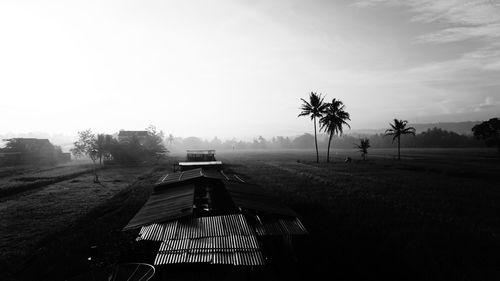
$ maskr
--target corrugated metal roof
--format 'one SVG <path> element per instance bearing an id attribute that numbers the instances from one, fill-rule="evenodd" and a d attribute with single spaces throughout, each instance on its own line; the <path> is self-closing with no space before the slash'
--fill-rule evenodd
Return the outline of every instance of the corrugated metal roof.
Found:
<path id="1" fill-rule="evenodd" d="M 240 208 L 273 214 L 296 217 L 297 215 L 294 211 L 279 202 L 275 196 L 262 188 L 256 185 L 234 182 L 226 182 L 225 185 L 226 189 L 229 193 L 235 205 Z"/>
<path id="2" fill-rule="evenodd" d="M 128 229 L 151 224 L 180 218 L 192 215 L 193 211 L 193 204 L 195 187 L 192 183 L 186 185 L 155 189 L 154 192 L 145 204 L 131 220 L 124 229 Z"/>
<path id="3" fill-rule="evenodd" d="M 153 224 L 142 228 L 139 234 L 138 240 L 147 240 L 162 241 L 155 259 L 154 265 L 182 263 L 199 263 L 222 264 L 255 266 L 258 265 L 264 265 L 264 258 L 254 231 L 252 231 L 245 218 L 242 214 L 235 214 L 231 215 L 194 218 L 159 224 Z"/>
<path id="4" fill-rule="evenodd" d="M 228 181 L 244 182 L 240 177 L 234 174 L 227 174 L 222 171 L 206 170 L 200 168 L 196 168 L 198 169 L 194 169 L 186 171 L 173 173 L 168 174 L 161 178 L 157 184 L 158 185 L 163 185 L 187 181 L 199 178 L 206 178 L 217 179 L 221 180 Z"/>
<path id="5" fill-rule="evenodd" d="M 174 239 L 182 239 L 212 237 L 220 237 L 232 235 L 241 235 L 248 236 L 254 233 L 250 227 L 242 214 L 234 214 L 230 215 L 193 218 L 180 220 L 159 224 L 152 224 L 147 226 L 143 226 L 140 230 L 138 240 L 143 240 L 164 241 Z"/>
<path id="6" fill-rule="evenodd" d="M 265 260 L 261 251 L 259 250 L 234 250 L 217 252 L 209 250 L 187 250 L 183 251 L 158 253 L 154 261 L 154 265 L 176 264 L 183 263 L 197 263 L 220 264 L 225 265 L 248 266 L 258 266 L 265 265 Z"/>
<path id="7" fill-rule="evenodd" d="M 221 264 L 244 265 L 250 266 L 257 265 L 264 265 L 265 261 L 257 240 L 256 236 L 232 235 L 231 236 L 211 237 L 188 239 L 180 239 L 164 241 L 161 244 L 154 263 L 156 265 L 180 263 L 200 263 Z"/>
<path id="8" fill-rule="evenodd" d="M 278 219 L 274 219 L 261 222 L 263 223 L 255 225 L 255 230 L 257 234 L 261 236 L 272 235 L 306 235 L 309 233 L 298 218 L 282 218 Z"/>

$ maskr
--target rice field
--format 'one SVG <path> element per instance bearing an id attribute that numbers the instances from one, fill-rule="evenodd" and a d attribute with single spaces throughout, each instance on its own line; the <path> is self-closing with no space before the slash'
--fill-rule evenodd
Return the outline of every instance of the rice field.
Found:
<path id="1" fill-rule="evenodd" d="M 396 150 L 369 150 L 368 161 L 363 161 L 356 150 L 332 150 L 333 162 L 326 163 L 325 151 L 321 151 L 321 163 L 315 163 L 315 151 L 289 150 L 218 151 L 217 159 L 224 161 L 225 169 L 238 173 L 246 181 L 257 184 L 273 192 L 281 200 L 300 214 L 302 221 L 310 233 L 308 239 L 297 244 L 297 265 L 277 264 L 270 275 L 247 272 L 246 280 L 316 280 L 325 278 L 339 280 L 493 280 L 500 279 L 500 189 L 500 161 L 495 158 L 495 149 L 403 149 L 401 161 L 395 160 Z M 32 280 L 35 275 L 41 280 L 62 280 L 89 269 L 86 260 L 89 247 L 95 244 L 104 249 L 100 261 L 103 266 L 130 259 L 130 253 L 138 250 L 134 231 L 122 232 L 122 228 L 146 200 L 155 181 L 171 168 L 171 163 L 150 167 L 116 167 L 100 171 L 103 186 L 92 185 L 91 174 L 85 174 L 40 188 L 0 199 L 0 246 L 3 250 L 0 256 L 0 267 L 9 280 Z M 195 280 L 207 272 L 191 272 L 185 276 L 175 275 L 179 280 Z M 223 278 L 238 276 L 234 271 Z M 345 157 L 351 157 L 353 162 L 345 163 Z"/>

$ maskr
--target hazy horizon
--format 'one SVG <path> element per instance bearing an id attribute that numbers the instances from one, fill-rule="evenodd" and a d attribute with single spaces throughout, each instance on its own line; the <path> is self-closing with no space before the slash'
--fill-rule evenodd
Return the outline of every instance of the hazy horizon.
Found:
<path id="1" fill-rule="evenodd" d="M 313 130 L 310 118 L 298 118 L 300 102 L 312 91 L 342 100 L 351 116 L 352 129 L 378 129 L 387 127 L 393 118 L 405 119 L 414 124 L 487 120 L 498 116 L 500 109 L 500 2 L 480 0 L 412 1 L 380 0 L 342 1 L 118 1 L 74 2 L 52 1 L 1 1 L 0 6 L 0 32 L 3 41 L 0 45 L 0 92 L 3 98 L 0 107 L 4 121 L 0 127 L 0 134 L 34 132 L 75 136 L 78 131 L 90 128 L 99 133 L 113 133 L 121 130 L 142 130 L 152 123 L 167 134 L 224 139 L 299 135 Z"/>

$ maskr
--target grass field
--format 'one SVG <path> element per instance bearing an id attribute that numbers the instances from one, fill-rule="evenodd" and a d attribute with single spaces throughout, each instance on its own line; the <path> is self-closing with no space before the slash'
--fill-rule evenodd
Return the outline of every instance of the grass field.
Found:
<path id="1" fill-rule="evenodd" d="M 250 182 L 257 183 L 274 191 L 282 200 L 301 214 L 304 223 L 311 233 L 310 244 L 301 251 L 303 265 L 295 275 L 304 278 L 311 276 L 319 278 L 323 274 L 339 280 L 491 280 L 500 278 L 500 192 L 498 184 L 500 177 L 500 163 L 492 150 L 414 150 L 404 151 L 404 161 L 393 161 L 394 150 L 372 150 L 368 161 L 362 161 L 355 150 L 336 151 L 335 162 L 315 164 L 315 151 L 247 152 L 243 153 L 237 152 L 219 153 L 219 158 L 229 164 L 229 168 L 246 176 Z M 348 164 L 342 161 L 348 155 L 355 160 Z"/>
<path id="2" fill-rule="evenodd" d="M 82 254 L 88 256 L 88 246 L 98 240 L 95 235 L 106 229 L 112 231 L 107 227 L 88 230 L 93 233 L 82 232 L 82 228 L 93 223 L 93 219 L 100 217 L 106 217 L 106 226 L 114 226 L 113 221 L 120 221 L 116 218 L 107 217 L 109 209 L 121 207 L 113 205 L 113 198 L 127 193 L 126 199 L 130 196 L 129 192 L 132 186 L 138 186 L 141 181 L 145 181 L 149 183 L 141 190 L 142 202 L 146 199 L 151 187 L 149 177 L 142 178 L 146 175 L 151 175 L 153 167 L 111 167 L 99 171 L 100 184 L 94 184 L 92 169 L 89 170 L 87 165 L 81 166 L 61 167 L 28 173 L 23 173 L 23 178 L 34 178 L 43 177 L 48 180 L 64 178 L 69 178 L 36 188 L 0 198 L 0 260 L 0 269 L 3 273 L 2 280 L 16 280 L 24 276 L 26 270 L 41 270 L 40 265 L 49 272 L 49 277 L 54 274 L 52 266 L 47 266 L 46 262 L 55 266 L 72 262 L 63 258 L 67 256 L 74 258 L 73 262 L 77 268 L 79 262 L 74 256 Z M 33 280 L 33 275 L 28 275 L 25 280 Z M 79 246 L 84 249 L 76 250 Z M 82 237 L 88 235 L 93 238 Z"/>
<path id="3" fill-rule="evenodd" d="M 310 232 L 308 239 L 298 244 L 299 264 L 278 269 L 280 280 L 324 279 L 341 280 L 492 280 L 500 279 L 500 203 L 500 161 L 494 158 L 496 151 L 487 149 L 471 150 L 450 149 L 402 150 L 403 161 L 394 160 L 395 150 L 372 150 L 367 161 L 362 161 L 355 150 L 333 150 L 334 163 L 325 163 L 324 151 L 320 164 L 315 163 L 315 151 L 280 150 L 232 151 L 218 152 L 217 158 L 225 163 L 225 168 L 240 174 L 248 181 L 263 186 L 299 213 L 303 222 Z M 88 269 L 86 259 L 90 245 L 98 245 L 101 250 L 100 265 L 105 266 L 127 258 L 131 252 L 138 250 L 134 231 L 122 232 L 122 228 L 148 198 L 153 183 L 171 168 L 170 163 L 162 166 L 139 167 L 115 167 L 101 171 L 102 186 L 92 184 L 91 174 L 86 174 L 40 188 L 1 198 L 0 213 L 0 268 L 7 280 L 48 280 L 60 280 Z M 352 157 L 352 163 L 342 162 L 346 156 Z"/>

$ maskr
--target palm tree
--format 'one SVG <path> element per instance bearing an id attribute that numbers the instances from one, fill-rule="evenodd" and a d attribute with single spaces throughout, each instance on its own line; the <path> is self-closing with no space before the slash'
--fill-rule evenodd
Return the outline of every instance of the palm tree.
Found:
<path id="1" fill-rule="evenodd" d="M 409 123 L 408 122 L 407 120 L 402 120 L 394 119 L 394 124 L 388 124 L 392 127 L 391 129 L 387 129 L 385 132 L 386 135 L 392 135 L 393 137 L 392 143 L 396 138 L 398 141 L 398 160 L 400 160 L 400 139 L 401 135 L 409 134 L 414 135 L 415 135 L 415 128 L 411 127 L 407 127 L 405 126 Z"/>
<path id="2" fill-rule="evenodd" d="M 369 140 L 368 138 L 363 138 L 361 139 L 360 140 L 360 144 L 356 144 L 356 145 L 359 149 L 359 150 L 362 154 L 363 161 L 364 160 L 366 160 L 366 156 L 368 152 L 368 148 L 370 147 Z"/>
<path id="3" fill-rule="evenodd" d="M 320 94 L 314 93 L 316 92 L 311 92 L 309 96 L 309 102 L 301 98 L 303 105 L 299 108 L 303 111 L 297 117 L 304 116 L 310 116 L 311 120 L 313 120 L 314 124 L 314 131 L 315 141 L 316 155 L 317 163 L 319 163 L 319 155 L 318 151 L 317 138 L 316 119 L 322 117 L 324 112 L 327 105 L 324 102 L 324 97 Z"/>
<path id="4" fill-rule="evenodd" d="M 333 98 L 332 102 L 326 104 L 325 115 L 320 119 L 321 129 L 322 129 L 329 133 L 329 137 L 327 155 L 327 162 L 329 162 L 330 150 L 330 146 L 333 135 L 342 135 L 343 131 L 343 125 L 350 127 L 346 120 L 350 120 L 350 114 L 345 111 L 345 107 L 342 101 Z"/>

